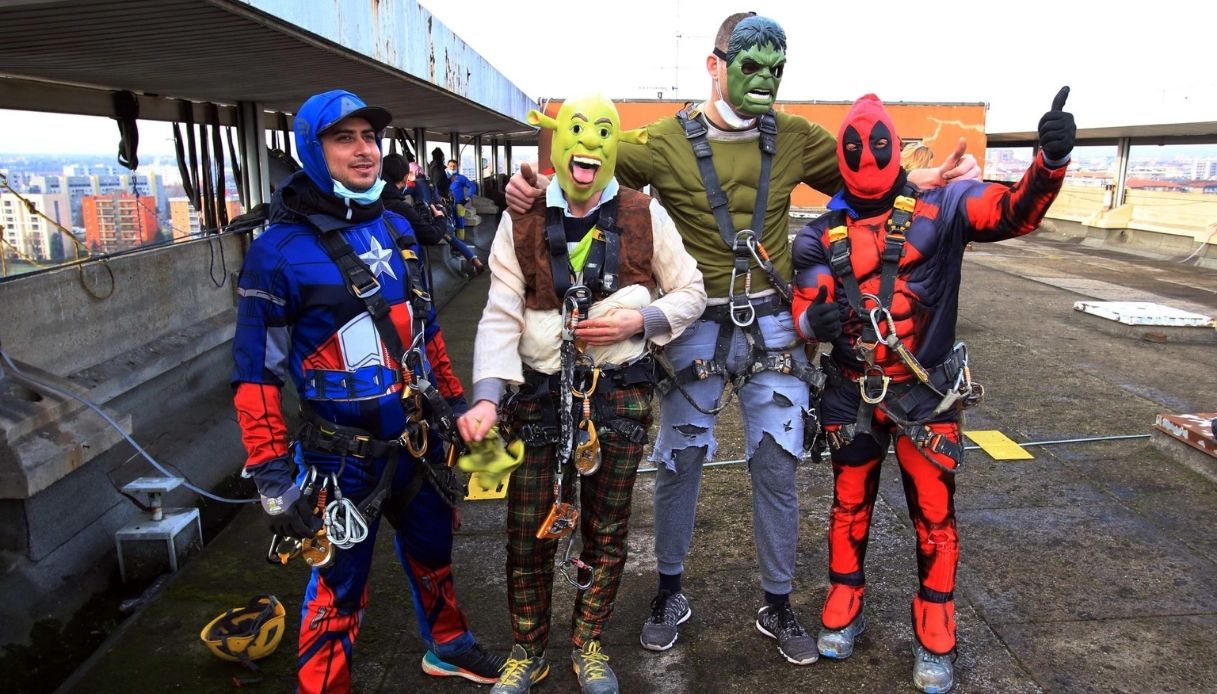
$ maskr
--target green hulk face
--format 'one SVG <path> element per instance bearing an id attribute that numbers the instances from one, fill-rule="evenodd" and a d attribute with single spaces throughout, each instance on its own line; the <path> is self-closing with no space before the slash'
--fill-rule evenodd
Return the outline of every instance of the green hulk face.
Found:
<path id="1" fill-rule="evenodd" d="M 785 51 L 778 49 L 773 43 L 766 43 L 741 50 L 727 67 L 727 96 L 732 107 L 742 116 L 761 116 L 773 107 L 786 61 Z"/>
<path id="2" fill-rule="evenodd" d="M 643 139 L 640 132 L 621 132 L 618 112 L 611 101 L 600 96 L 594 96 L 567 101 L 560 108 L 556 118 L 551 118 L 536 110 L 529 111 L 528 118 L 530 123 L 552 131 L 551 161 L 560 186 L 570 202 L 580 204 L 586 203 L 605 189 L 614 174 L 618 141 L 639 142 Z"/>

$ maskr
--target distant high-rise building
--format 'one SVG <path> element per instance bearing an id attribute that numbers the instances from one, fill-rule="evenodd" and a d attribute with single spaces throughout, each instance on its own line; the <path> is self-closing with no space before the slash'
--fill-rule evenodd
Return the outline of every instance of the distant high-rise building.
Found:
<path id="1" fill-rule="evenodd" d="M 4 251 L 27 260 L 44 261 L 56 259 L 56 255 L 72 257 L 73 240 L 62 238 L 57 252 L 53 238 L 60 233 L 58 227 L 32 210 L 26 202 L 59 224 L 68 227 L 71 221 L 69 202 L 66 193 L 25 193 L 20 196 L 8 192 L 0 193 L 0 223 L 3 227 Z"/>
<path id="2" fill-rule="evenodd" d="M 174 240 L 186 238 L 198 238 L 201 234 L 201 216 L 192 206 L 188 198 L 184 197 L 175 197 L 168 200 L 170 215 L 170 222 Z M 239 198 L 231 197 L 226 200 L 226 209 L 230 220 L 241 214 L 242 210 Z"/>
<path id="3" fill-rule="evenodd" d="M 1204 181 L 1217 179 L 1217 159 L 1199 159 L 1194 161 L 1190 176 L 1190 180 L 1200 180 Z"/>
<path id="4" fill-rule="evenodd" d="M 159 230 L 156 212 L 150 200 L 127 193 L 116 192 L 108 195 L 85 196 L 82 200 L 82 214 L 86 231 L 86 242 L 89 248 L 95 252 L 108 253 L 137 247 L 154 241 Z"/>

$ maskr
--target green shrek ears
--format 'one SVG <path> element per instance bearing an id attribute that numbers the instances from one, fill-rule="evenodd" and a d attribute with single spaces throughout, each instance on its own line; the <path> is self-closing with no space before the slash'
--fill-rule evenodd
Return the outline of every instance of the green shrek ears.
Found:
<path id="1" fill-rule="evenodd" d="M 715 54 L 727 62 L 727 96 L 733 109 L 742 116 L 759 116 L 771 109 L 775 101 L 786 61 L 786 38 L 783 29 L 772 19 L 753 15 L 741 21 L 732 32 L 726 54 L 715 48 Z"/>
<path id="2" fill-rule="evenodd" d="M 578 204 L 585 203 L 604 190 L 614 175 L 618 142 L 643 143 L 646 135 L 638 131 L 621 131 L 618 111 L 611 101 L 601 96 L 592 96 L 564 102 L 554 119 L 536 110 L 528 111 L 528 123 L 552 131 L 551 161 L 560 186 L 569 201 Z"/>

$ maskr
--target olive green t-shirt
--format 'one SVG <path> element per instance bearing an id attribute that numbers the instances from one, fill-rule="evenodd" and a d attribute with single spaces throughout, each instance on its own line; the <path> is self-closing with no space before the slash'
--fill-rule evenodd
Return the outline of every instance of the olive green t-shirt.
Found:
<path id="1" fill-rule="evenodd" d="M 718 231 L 689 141 L 676 117 L 665 117 L 646 127 L 646 145 L 619 144 L 616 176 L 622 185 L 637 189 L 650 184 L 677 226 L 686 247 L 703 274 L 707 294 L 711 297 L 727 297 L 733 257 Z M 778 137 L 772 164 L 769 195 L 761 241 L 780 277 L 789 280 L 792 272 L 788 218 L 791 192 L 801 181 L 830 196 L 842 187 L 836 157 L 836 141 L 824 128 L 799 116 L 777 112 Z M 759 132 L 755 129 L 739 132 L 718 130 L 704 119 L 713 156 L 713 160 L 737 231 L 751 227 L 760 174 Z M 771 286 L 765 272 L 753 267 L 751 291 L 755 293 Z M 743 292 L 743 278 L 738 279 L 736 292 Z"/>

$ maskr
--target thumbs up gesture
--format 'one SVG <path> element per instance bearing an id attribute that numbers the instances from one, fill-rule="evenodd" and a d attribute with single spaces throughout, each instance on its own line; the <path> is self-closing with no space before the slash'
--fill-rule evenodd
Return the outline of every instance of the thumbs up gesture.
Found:
<path id="1" fill-rule="evenodd" d="M 1051 110 L 1044 114 L 1039 123 L 1038 131 L 1040 147 L 1046 159 L 1057 161 L 1065 159 L 1070 153 L 1074 146 L 1076 135 L 1076 127 L 1073 115 L 1063 110 L 1070 91 L 1070 87 L 1066 86 L 1061 88 L 1053 100 Z"/>
<path id="2" fill-rule="evenodd" d="M 827 302 L 827 287 L 821 285 L 818 294 L 805 311 L 806 320 L 818 342 L 831 342 L 838 338 L 842 333 L 841 319 L 837 304 L 833 302 Z"/>

